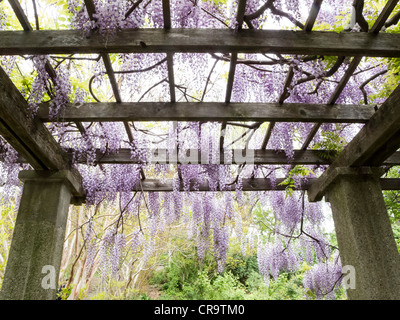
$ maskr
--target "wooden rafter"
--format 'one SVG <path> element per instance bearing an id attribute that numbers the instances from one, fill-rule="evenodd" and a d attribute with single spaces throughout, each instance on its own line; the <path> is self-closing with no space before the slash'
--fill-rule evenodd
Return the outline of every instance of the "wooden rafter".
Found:
<path id="1" fill-rule="evenodd" d="M 163 102 L 148 102 L 130 103 L 85 103 L 66 107 L 55 121 L 109 122 L 114 121 L 262 121 L 291 122 L 319 122 L 342 123 L 366 123 L 374 113 L 374 105 L 352 105 L 348 104 L 338 105 L 287 103 L 282 105 L 278 103 L 232 103 L 228 104 L 211 102 L 181 102 L 177 103 Z M 48 111 L 48 104 L 41 104 L 37 115 L 42 121 L 50 122 Z"/>
<path id="2" fill-rule="evenodd" d="M 363 33 L 310 32 L 283 30 L 251 30 L 245 29 L 235 32 L 225 29 L 172 29 L 168 31 L 161 29 L 123 29 L 111 38 L 106 38 L 99 34 L 93 34 L 89 37 L 83 36 L 80 30 L 41 30 L 28 33 L 21 31 L 0 31 L 0 55 L 39 54 L 57 54 L 122 53 L 132 52 L 137 53 L 182 52 L 205 53 L 216 52 L 225 53 L 273 53 L 306 55 L 311 54 L 337 56 L 361 56 L 400 57 L 400 34 L 380 33 L 381 34 Z"/>
<path id="3" fill-rule="evenodd" d="M 19 1 L 15 0 L 8 0 L 8 1 L 14 12 L 24 31 L 32 31 L 33 29 L 26 15 L 23 10 Z"/>
<path id="4" fill-rule="evenodd" d="M 254 178 L 252 179 L 243 179 L 241 183 L 241 189 L 244 191 L 286 191 L 287 185 L 281 184 L 285 179 L 277 179 L 273 181 L 267 178 Z M 174 189 L 174 182 L 171 180 L 146 179 L 134 187 L 132 191 L 157 192 L 172 192 Z M 209 184 L 206 182 L 198 184 L 191 183 L 189 187 L 189 191 L 199 191 L 203 192 L 214 191 L 235 191 L 236 187 L 235 183 L 221 186 L 214 190 L 210 190 Z M 400 190 L 400 179 L 380 179 L 381 186 L 382 190 Z M 316 179 L 309 179 L 298 185 L 294 186 L 293 190 L 308 190 L 315 180 Z M 184 191 L 183 181 L 181 182 L 179 190 Z"/>
<path id="5" fill-rule="evenodd" d="M 335 159 L 337 155 L 333 152 L 322 150 L 294 150 L 293 157 L 290 161 L 283 150 L 257 149 L 250 149 L 246 150 L 239 149 L 225 150 L 229 155 L 225 161 L 225 156 L 223 152 L 220 153 L 220 159 L 219 164 L 243 164 L 246 153 L 251 160 L 251 164 L 258 165 L 330 165 Z M 104 153 L 100 150 L 96 150 L 96 158 L 93 160 L 95 164 L 138 164 L 143 162 L 141 159 L 133 155 L 130 149 L 123 148 L 114 153 Z M 202 164 L 203 154 L 197 150 L 185 151 L 185 158 L 181 154 L 177 157 L 154 158 L 143 163 L 155 164 Z M 386 159 L 383 163 L 385 165 L 400 165 L 400 152 L 396 152 L 391 156 Z M 152 154 L 167 154 L 167 149 L 155 149 L 153 150 L 141 150 L 141 154 L 151 155 Z M 71 150 L 69 153 L 71 158 L 74 153 L 77 162 L 83 164 L 87 163 L 87 157 L 84 155 L 80 155 Z M 195 159 L 188 160 L 190 155 L 196 155 Z M 208 160 L 208 153 L 203 157 Z M 24 159 L 20 159 L 20 163 L 24 163 Z"/>

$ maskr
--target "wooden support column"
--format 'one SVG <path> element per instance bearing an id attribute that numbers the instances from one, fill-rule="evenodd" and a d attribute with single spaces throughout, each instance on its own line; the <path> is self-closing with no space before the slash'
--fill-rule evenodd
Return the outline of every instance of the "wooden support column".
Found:
<path id="1" fill-rule="evenodd" d="M 348 288 L 347 293 L 350 300 L 400 299 L 400 256 L 397 249 L 379 181 L 380 171 L 369 167 L 355 168 L 346 168 L 340 167 L 335 169 L 331 182 L 326 188 L 325 197 L 331 204 L 342 265 L 349 265 L 354 267 L 355 275 L 355 288 Z"/>
<path id="2" fill-rule="evenodd" d="M 80 179 L 71 171 L 42 172 L 38 171 L 22 171 L 19 177 L 24 183 L 24 187 L 14 231 L 3 284 L 0 294 L 0 298 L 4 300 L 55 300 L 58 286 L 58 280 L 64 242 L 66 225 L 70 203 L 73 196 L 81 192 Z"/>

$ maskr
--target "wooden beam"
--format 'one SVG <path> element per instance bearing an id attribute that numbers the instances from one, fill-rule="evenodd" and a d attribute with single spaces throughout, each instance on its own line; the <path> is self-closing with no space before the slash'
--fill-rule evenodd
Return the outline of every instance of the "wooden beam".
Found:
<path id="1" fill-rule="evenodd" d="M 111 85 L 114 96 L 115 99 L 117 103 L 121 103 L 122 101 L 119 90 L 117 81 L 113 70 L 111 61 L 108 54 L 107 54 L 102 53 L 101 56 Z M 124 121 L 123 123 L 128 137 L 129 141 L 133 142 L 133 135 L 130 127 L 128 122 Z"/>
<path id="2" fill-rule="evenodd" d="M 294 150 L 293 160 L 289 161 L 286 156 L 284 150 L 260 149 L 250 149 L 254 154 L 254 165 L 330 165 L 338 155 L 332 151 L 322 150 Z M 114 153 L 105 153 L 97 149 L 95 152 L 95 158 L 94 163 L 99 165 L 110 164 L 153 164 L 157 163 L 164 164 L 182 164 L 182 156 L 177 160 L 166 159 L 166 161 L 155 160 L 143 161 L 134 156 L 132 157 L 131 149 L 126 148 L 122 148 Z M 80 154 L 72 149 L 68 149 L 65 155 L 71 162 L 74 157 L 78 164 L 87 164 L 87 158 L 85 154 Z M 383 161 L 383 165 L 390 166 L 395 166 L 400 165 L 400 152 L 396 152 Z M 234 155 L 231 161 L 225 162 L 224 157 L 220 156 L 220 164 L 237 164 Z M 230 150 L 234 154 L 245 154 L 246 150 L 234 149 Z M 29 163 L 20 155 L 16 163 L 24 164 Z M 199 161 L 194 161 L 189 164 L 199 164 L 202 156 L 198 151 L 198 157 Z M 142 152 L 145 154 L 150 154 L 154 151 L 144 149 Z M 167 152 L 161 149 L 156 152 Z M 186 151 L 187 157 L 190 151 Z M 4 158 L 0 158 L 0 161 L 4 161 Z"/>
<path id="3" fill-rule="evenodd" d="M 344 75 L 341 79 L 339 83 L 336 87 L 328 102 L 328 105 L 333 105 L 339 97 L 350 79 L 357 67 L 361 61 L 362 57 L 354 57 Z M 311 143 L 314 137 L 317 133 L 321 126 L 321 123 L 315 123 L 309 134 L 304 141 L 302 146 L 302 150 L 306 150 Z"/>
<path id="4" fill-rule="evenodd" d="M 38 118 L 32 118 L 27 116 L 28 107 L 27 103 L 19 91 L 12 82 L 2 68 L 0 68 L 0 133 L 15 150 L 32 165 L 33 168 L 39 170 L 59 170 L 70 169 L 70 163 L 66 154 L 57 143 L 47 129 Z"/>
<path id="5" fill-rule="evenodd" d="M 260 165 L 330 165 L 338 154 L 324 150 L 294 150 L 293 160 L 288 160 L 284 150 L 258 149 L 243 150 L 239 149 L 230 150 L 232 158 L 229 157 L 227 163 L 221 151 L 219 164 L 240 164 L 244 162 L 241 156 L 246 154 L 253 157 L 252 164 Z M 131 149 L 124 148 L 115 153 L 105 154 L 99 150 L 96 151 L 96 158 L 94 161 L 95 164 L 136 164 L 143 163 L 140 159 L 132 155 Z M 155 160 L 154 158 L 145 162 L 145 164 L 180 164 L 187 162 L 182 156 Z M 382 163 L 386 165 L 400 165 L 400 152 L 396 152 Z M 193 155 L 197 154 L 197 158 L 192 160 L 189 164 L 201 164 L 202 154 L 198 150 L 186 151 L 186 160 L 192 151 Z M 149 156 L 158 152 L 162 154 L 166 154 L 166 149 L 158 150 L 144 150 L 140 154 L 145 154 Z M 84 154 L 76 156 L 77 162 L 83 164 L 87 163 L 87 156 Z M 73 150 L 69 150 L 70 158 L 72 159 Z M 204 159 L 209 159 L 206 155 Z M 238 159 L 236 155 L 240 155 Z"/>
<path id="6" fill-rule="evenodd" d="M 257 178 L 251 179 L 242 179 L 242 191 L 286 191 L 286 185 L 280 185 L 284 179 L 277 179 L 273 182 L 271 179 Z M 164 180 L 164 181 L 156 179 L 146 179 L 134 187 L 132 191 L 157 192 L 171 192 L 175 189 L 173 187 L 174 183 L 172 179 Z M 194 183 L 190 184 L 189 191 L 199 191 L 203 192 L 216 191 L 235 191 L 236 184 L 220 186 L 215 190 L 210 190 L 208 182 L 203 182 L 194 187 Z M 400 190 L 400 179 L 380 179 L 381 186 L 383 190 Z M 295 186 L 292 190 L 308 190 L 312 184 L 316 179 L 314 178 L 303 180 L 300 184 Z M 180 191 L 184 191 L 183 182 L 180 182 Z"/>
<path id="7" fill-rule="evenodd" d="M 274 128 L 276 123 L 275 121 L 271 121 L 268 126 L 267 129 L 267 131 L 264 137 L 262 144 L 261 149 L 263 149 L 267 148 L 268 143 L 272 134 L 273 128 Z"/>
<path id="8" fill-rule="evenodd" d="M 232 157 L 228 156 L 226 162 L 223 152 L 220 153 L 220 159 L 218 164 L 241 164 L 245 160 L 241 157 L 247 154 L 253 163 L 259 165 L 287 165 L 293 163 L 305 165 L 312 165 L 317 164 L 322 165 L 329 164 L 333 161 L 334 155 L 324 150 L 308 150 L 304 151 L 298 150 L 294 150 L 294 158 L 289 162 L 283 150 L 263 150 L 259 149 L 253 150 L 229 149 L 229 153 Z M 147 164 L 181 164 L 186 163 L 190 154 L 195 155 L 189 164 L 201 164 L 202 160 L 202 153 L 195 149 L 186 151 L 186 158 L 182 157 L 181 154 L 177 157 L 165 157 L 165 159 L 157 158 L 151 160 L 151 154 L 166 154 L 166 149 L 156 149 L 152 150 L 142 150 L 147 155 L 149 160 L 145 162 Z M 104 154 L 99 150 L 96 151 L 96 159 L 93 161 L 97 164 L 134 164 L 143 163 L 138 157 L 132 157 L 132 153 L 130 149 L 121 149 L 116 153 L 108 154 Z M 77 157 L 78 163 L 87 163 L 86 155 L 81 155 Z M 208 154 L 203 158 L 208 159 Z M 72 159 L 72 150 L 70 153 Z"/>
<path id="9" fill-rule="evenodd" d="M 341 79 L 339 83 L 336 87 L 328 102 L 328 104 L 332 104 L 336 103 L 337 100 L 353 74 L 361 61 L 362 57 L 354 57 L 351 62 L 344 75 Z"/>
<path id="10" fill-rule="evenodd" d="M 168 79 L 170 95 L 170 101 L 175 103 L 176 99 L 175 86 L 174 67 L 173 68 L 174 64 L 173 53 L 167 53 L 167 61 L 168 75 Z"/>
<path id="11" fill-rule="evenodd" d="M 308 135 L 302 145 L 301 149 L 303 150 L 307 150 L 307 149 L 311 143 L 314 137 L 318 131 L 321 126 L 322 123 L 314 123 L 314 125 L 311 129 Z"/>
<path id="12" fill-rule="evenodd" d="M 66 107 L 55 121 L 64 122 L 72 121 L 95 122 L 138 121 L 258 121 L 265 122 L 269 121 L 284 122 L 317 122 L 340 123 L 366 123 L 375 112 L 373 105 L 336 105 L 289 103 L 282 104 L 276 103 L 232 103 L 228 104 L 215 102 L 181 102 L 177 103 L 163 102 L 148 102 L 130 103 L 126 102 L 120 103 L 104 102 L 106 103 L 94 103 L 72 104 Z M 48 111 L 48 104 L 41 104 L 37 115 L 43 122 L 51 122 Z"/>
<path id="13" fill-rule="evenodd" d="M 311 32 L 315 22 L 321 6 L 323 0 L 314 0 L 308 17 L 305 25 L 304 32 Z M 285 82 L 283 90 L 279 98 L 279 103 L 282 104 L 288 97 L 288 89 L 293 79 L 294 75 L 294 71 L 292 66 L 290 66 Z M 272 134 L 273 129 L 275 125 L 275 122 L 270 122 L 266 133 L 263 140 L 261 149 L 265 149 L 267 146 L 269 141 Z M 306 142 L 302 145 L 302 150 L 306 150 L 314 135 L 310 135 L 306 138 Z"/>
<path id="14" fill-rule="evenodd" d="M 360 33 L 310 32 L 283 30 L 251 30 L 243 29 L 236 32 L 225 29 L 171 29 L 167 31 L 162 29 L 125 29 L 118 32 L 112 37 L 104 37 L 99 34 L 95 33 L 88 37 L 84 36 L 80 30 L 42 30 L 29 32 L 19 31 L 0 31 L 0 55 L 39 54 L 57 54 L 122 53 L 134 52 L 141 53 L 176 52 L 263 53 L 273 53 L 306 55 L 311 54 L 338 56 L 363 56 L 400 57 L 400 34 L 380 33 Z"/>
<path id="15" fill-rule="evenodd" d="M 316 182 L 309 191 L 309 199 L 312 201 L 318 201 L 322 199 L 325 188 L 321 187 L 326 185 L 326 181 L 329 181 L 335 169 L 339 167 L 353 167 L 370 166 L 377 167 L 383 164 L 384 161 L 400 147 L 400 86 L 398 86 L 385 102 L 371 118 L 368 122 L 344 149 L 335 160 Z"/>
<path id="16" fill-rule="evenodd" d="M 294 71 L 292 66 L 290 66 L 286 77 L 283 89 L 278 101 L 280 103 L 278 104 L 283 104 L 285 100 L 286 100 L 288 96 L 288 92 L 289 86 L 290 86 L 294 76 Z"/>
<path id="17" fill-rule="evenodd" d="M 233 53 L 231 56 L 230 66 L 228 76 L 227 86 L 225 98 L 225 103 L 229 104 L 231 100 L 231 98 L 233 86 L 235 74 L 236 69 L 237 59 L 238 58 L 237 53 Z"/>
<path id="18" fill-rule="evenodd" d="M 109 79 L 116 102 L 122 102 L 121 96 L 120 95 L 117 81 L 115 76 L 110 58 L 108 54 L 103 54 L 105 53 L 101 54 L 101 56 L 106 70 L 107 76 L 108 74 Z"/>
<path id="19" fill-rule="evenodd" d="M 400 84 L 380 108 L 374 114 L 367 123 L 353 139 L 343 151 L 335 163 L 336 166 L 359 166 L 372 165 L 378 166 L 382 163 L 377 162 L 371 163 L 377 154 L 377 151 L 394 139 L 400 134 Z M 400 147 L 398 146 L 394 146 L 384 154 L 379 154 L 379 158 L 385 159 Z"/>
<path id="20" fill-rule="evenodd" d="M 242 179 L 242 191 L 284 191 L 287 187 L 284 185 L 278 185 L 285 179 L 276 179 L 276 186 L 273 181 L 269 179 L 259 178 L 252 179 Z M 164 181 L 157 179 L 147 179 L 145 180 L 135 186 L 132 191 L 157 192 L 170 192 L 174 190 L 173 185 L 173 180 L 169 179 Z M 235 191 L 236 185 L 235 183 L 228 185 L 220 186 L 215 190 L 211 190 L 207 181 L 201 183 L 197 183 L 195 188 L 193 181 L 190 185 L 189 191 L 201 191 L 205 192 L 214 191 Z M 309 188 L 311 180 L 306 181 L 298 187 L 293 188 L 296 190 L 306 190 Z M 180 191 L 184 191 L 183 183 L 181 180 L 180 185 Z"/>
<path id="21" fill-rule="evenodd" d="M 226 92 L 225 100 L 225 104 L 229 104 L 231 100 L 232 91 L 233 87 L 235 73 L 237 60 L 238 56 L 236 52 L 231 54 L 231 59 L 229 72 L 228 77 Z M 221 125 L 221 129 L 220 140 L 219 145 L 220 143 L 220 149 L 224 148 L 224 143 L 227 124 L 225 120 L 224 120 Z"/>

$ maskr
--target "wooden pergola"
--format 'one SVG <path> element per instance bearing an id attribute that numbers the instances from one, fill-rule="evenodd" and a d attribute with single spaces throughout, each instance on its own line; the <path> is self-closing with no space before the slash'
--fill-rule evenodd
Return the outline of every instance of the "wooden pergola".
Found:
<path id="1" fill-rule="evenodd" d="M 244 29 L 240 27 L 245 20 L 245 0 L 240 0 L 237 16 L 239 31 L 215 29 L 211 33 L 206 29 L 171 29 L 169 0 L 163 0 L 164 29 L 121 30 L 107 40 L 96 32 L 85 38 L 79 30 L 33 30 L 18 1 L 8 0 L 22 26 L 25 31 L 0 31 L 0 55 L 100 54 L 107 72 L 116 102 L 104 103 L 86 103 L 75 109 L 71 104 L 56 121 L 49 118 L 49 105 L 42 104 L 35 118 L 27 117 L 27 102 L 4 71 L 0 68 L 0 134 L 18 153 L 20 163 L 29 163 L 34 170 L 20 172 L 20 179 L 25 183 L 2 291 L 2 299 L 54 299 L 56 290 L 41 287 L 43 265 L 54 265 L 56 278 L 60 264 L 69 204 L 84 201 L 84 194 L 79 173 L 72 163 L 72 151 L 65 150 L 57 143 L 43 123 L 54 121 L 75 122 L 82 134 L 85 130 L 81 122 L 124 122 L 129 140 L 133 139 L 129 122 L 146 121 L 220 121 L 223 129 L 233 121 L 252 121 L 269 124 L 261 149 L 254 150 L 254 164 L 287 165 L 330 165 L 319 178 L 308 179 L 295 187 L 301 190 L 307 190 L 310 201 L 320 201 L 324 195 L 331 202 L 342 262 L 356 268 L 356 289 L 347 291 L 350 299 L 398 299 L 400 295 L 400 261 L 381 190 L 400 190 L 400 179 L 383 179 L 384 167 L 400 165 L 400 87 L 399 85 L 381 106 L 335 104 L 338 98 L 363 57 L 400 57 L 400 34 L 380 33 L 399 0 L 389 0 L 369 32 L 323 32 L 311 31 L 323 0 L 315 0 L 303 31 Z M 237 56 L 242 53 L 263 53 L 352 57 L 351 63 L 326 104 L 285 103 L 286 92 L 293 78 L 293 70 L 289 70 L 279 101 L 275 103 L 232 103 L 231 99 L 236 67 L 240 62 Z M 231 55 L 225 102 L 175 102 L 174 53 L 223 53 Z M 109 57 L 109 53 L 166 53 L 168 68 L 170 102 L 122 102 L 117 82 Z M 332 158 L 321 157 L 325 151 L 309 149 L 310 144 L 322 123 L 361 123 L 365 125 L 343 151 Z M 284 153 L 266 148 L 276 122 L 314 122 L 314 127 L 300 149 L 295 151 L 293 160 L 289 163 Z M 140 160 L 132 157 L 129 149 L 121 149 L 118 153 L 104 155 L 99 152 L 95 163 L 102 164 L 140 163 Z M 243 191 L 284 190 L 285 186 L 277 186 L 266 178 L 243 179 Z M 141 191 L 173 191 L 173 182 L 144 178 L 140 187 Z M 92 20 L 95 8 L 92 0 L 84 0 Z M 55 76 L 51 64 L 47 61 L 46 68 L 50 77 Z M 203 191 L 211 190 L 205 182 L 198 190 Z M 235 184 L 220 190 L 235 190 Z M 220 138 L 221 150 L 224 145 L 223 133 Z M 84 157 L 77 162 L 86 163 Z"/>

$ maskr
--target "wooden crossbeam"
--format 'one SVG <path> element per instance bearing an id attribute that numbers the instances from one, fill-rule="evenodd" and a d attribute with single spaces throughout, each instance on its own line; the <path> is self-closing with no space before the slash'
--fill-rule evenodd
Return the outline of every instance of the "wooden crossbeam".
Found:
<path id="1" fill-rule="evenodd" d="M 323 165 L 329 164 L 333 161 L 334 155 L 324 150 L 309 150 L 303 151 L 299 150 L 295 150 L 293 159 L 289 162 L 283 150 L 268 150 L 257 149 L 255 150 L 227 149 L 228 158 L 224 154 L 221 150 L 218 164 L 241 164 L 245 161 L 243 157 L 247 155 L 253 164 L 260 165 L 287 165 L 293 163 L 305 165 L 312 165 L 316 164 Z M 184 157 L 182 154 L 162 157 L 152 157 L 151 154 L 167 154 L 166 149 L 156 149 L 152 150 L 145 150 L 141 151 L 149 157 L 144 163 L 151 164 L 207 164 L 202 162 L 203 156 L 201 152 L 195 149 L 186 151 Z M 130 149 L 121 149 L 116 153 L 105 154 L 99 150 L 96 151 L 96 158 L 93 163 L 100 164 L 137 164 L 142 162 L 137 156 L 133 156 Z M 85 153 L 76 157 L 77 163 L 86 163 L 87 159 Z M 204 157 L 205 161 L 208 161 L 209 157 L 208 152 Z M 190 162 L 188 161 L 190 155 L 192 155 Z M 400 160 L 398 156 L 396 160 Z"/>
<path id="2" fill-rule="evenodd" d="M 230 149 L 226 151 L 231 156 L 225 157 L 224 152 L 220 152 L 220 158 L 218 164 L 243 164 L 245 160 L 244 156 L 248 156 L 252 163 L 256 165 L 330 165 L 338 155 L 332 151 L 320 150 L 294 150 L 293 159 L 288 160 L 284 150 L 258 149 L 251 149 L 247 150 L 237 149 Z M 203 154 L 197 150 L 186 150 L 184 157 L 182 154 L 170 156 L 152 158 L 152 154 L 162 154 L 167 155 L 167 149 L 142 150 L 141 154 L 149 156 L 144 163 L 139 157 L 132 155 L 131 149 L 123 148 L 117 151 L 119 152 L 106 154 L 98 149 L 96 152 L 96 157 L 93 162 L 96 164 L 138 164 L 142 163 L 149 164 L 202 164 Z M 400 165 L 400 152 L 396 152 L 382 163 L 388 165 Z M 84 154 L 76 154 L 75 158 L 77 162 L 83 164 L 87 163 L 87 156 Z M 190 155 L 195 155 L 195 158 L 191 157 L 190 163 L 188 159 Z M 73 150 L 69 150 L 70 157 L 72 158 Z M 203 157 L 208 160 L 208 153 Z M 22 158 L 20 162 L 25 162 Z"/>
<path id="3" fill-rule="evenodd" d="M 241 189 L 244 191 L 284 191 L 287 187 L 284 185 L 280 185 L 284 179 L 277 179 L 273 182 L 271 179 L 257 178 L 252 179 L 242 179 Z M 173 180 L 170 179 L 162 181 L 158 179 L 147 179 L 140 184 L 137 184 L 132 191 L 157 192 L 170 192 L 174 190 L 173 186 L 174 186 Z M 235 191 L 237 185 L 234 183 L 227 185 L 220 186 L 215 190 L 211 190 L 207 181 L 200 183 L 190 183 L 189 190 L 190 192 L 197 191 L 207 192 L 212 191 Z M 310 181 L 304 181 L 304 183 L 294 188 L 296 190 L 306 190 L 309 188 L 311 179 Z M 180 191 L 184 191 L 183 182 L 180 182 Z"/>
<path id="4" fill-rule="evenodd" d="M 272 181 L 271 179 L 257 178 L 251 179 L 243 179 L 241 183 L 241 189 L 244 191 L 285 191 L 287 187 L 286 185 L 281 185 L 284 179 L 276 179 L 276 181 Z M 146 179 L 134 187 L 132 191 L 157 192 L 172 192 L 174 183 L 173 181 L 169 179 L 164 181 L 156 179 Z M 202 183 L 191 183 L 188 190 L 192 192 L 198 191 L 202 192 L 219 191 L 235 191 L 236 185 L 235 183 L 228 185 L 218 186 L 217 190 L 211 190 L 207 181 Z M 382 190 L 400 190 L 400 179 L 396 179 L 380 179 Z M 308 190 L 315 180 L 314 178 L 304 180 L 294 187 L 293 190 Z M 179 190 L 184 192 L 183 182 L 181 182 Z"/>
<path id="5" fill-rule="evenodd" d="M 383 164 L 384 161 L 400 147 L 400 86 L 398 86 L 385 102 L 347 146 L 344 149 L 335 160 L 321 176 L 310 189 L 308 196 L 311 201 L 318 201 L 322 199 L 325 191 L 323 187 L 330 178 L 335 169 L 339 167 L 351 167 L 370 166 L 377 167 Z"/>
<path id="6" fill-rule="evenodd" d="M 86 103 L 66 106 L 57 119 L 50 121 L 48 110 L 48 104 L 41 104 L 38 111 L 37 115 L 43 122 L 58 121 L 105 122 L 130 121 L 253 121 L 300 122 L 358 123 L 366 123 L 375 112 L 373 105 L 336 105 L 289 103 L 282 104 L 276 103 L 232 103 L 228 104 L 212 102 L 182 102 L 176 103 L 164 102 L 114 103 Z"/>
<path id="7" fill-rule="evenodd" d="M 96 33 L 87 38 L 78 30 L 41 30 L 28 33 L 21 31 L 0 31 L 0 55 L 39 54 L 61 54 L 118 53 L 134 52 L 139 53 L 177 52 L 260 53 L 296 54 L 303 55 L 313 54 L 333 56 L 363 56 L 400 57 L 400 34 L 380 33 L 381 34 L 363 33 L 310 32 L 283 30 L 242 30 L 235 32 L 225 29 L 172 29 L 168 31 L 161 29 L 125 29 L 116 33 L 114 37 L 105 37 Z"/>
<path id="8" fill-rule="evenodd" d="M 70 169 L 70 163 L 66 154 L 54 139 L 46 127 L 42 124 L 38 118 L 32 118 L 27 116 L 28 105 L 24 98 L 9 78 L 2 68 L 0 68 L 0 133 L 5 140 L 35 169 L 40 170 L 59 170 Z"/>

